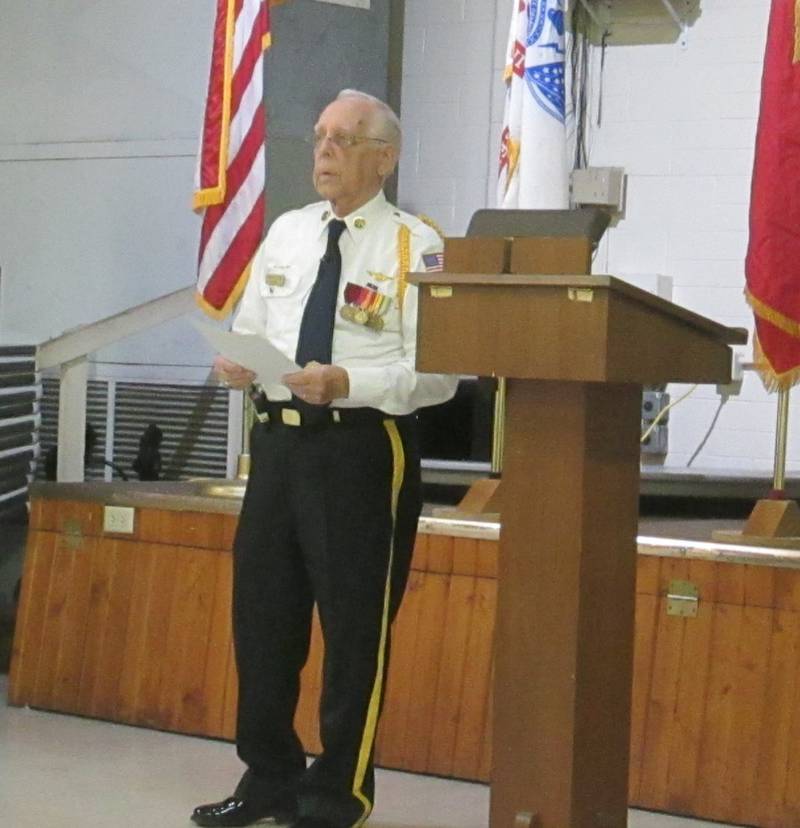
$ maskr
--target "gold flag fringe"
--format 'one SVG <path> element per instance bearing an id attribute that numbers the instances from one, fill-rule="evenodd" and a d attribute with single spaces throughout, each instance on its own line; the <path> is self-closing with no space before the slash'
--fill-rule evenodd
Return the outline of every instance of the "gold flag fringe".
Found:
<path id="1" fill-rule="evenodd" d="M 772 365 L 762 349 L 757 335 L 754 331 L 753 338 L 753 345 L 754 367 L 767 391 L 772 393 L 782 390 L 788 390 L 800 381 L 800 366 L 779 374 Z"/>
<path id="2" fill-rule="evenodd" d="M 789 389 L 800 381 L 800 365 L 783 373 L 777 372 L 762 349 L 755 330 L 753 336 L 753 355 L 754 366 L 766 390 L 770 392 Z M 788 335 L 796 339 L 800 338 L 800 323 L 789 318 L 759 300 L 746 288 L 744 292 L 746 300 L 753 310 L 756 316 L 770 323 Z"/>
<path id="3" fill-rule="evenodd" d="M 800 0 L 795 0 L 795 45 L 794 49 L 793 62 L 796 63 L 800 62 Z"/>
<path id="4" fill-rule="evenodd" d="M 744 292 L 746 300 L 753 310 L 756 315 L 766 320 L 776 327 L 793 337 L 800 338 L 800 323 L 784 315 L 755 297 L 746 287 Z"/>
<path id="5" fill-rule="evenodd" d="M 193 196 L 192 203 L 192 208 L 195 212 L 199 212 L 210 206 L 220 204 L 224 201 L 226 188 L 224 184 L 218 186 L 196 191 Z"/>

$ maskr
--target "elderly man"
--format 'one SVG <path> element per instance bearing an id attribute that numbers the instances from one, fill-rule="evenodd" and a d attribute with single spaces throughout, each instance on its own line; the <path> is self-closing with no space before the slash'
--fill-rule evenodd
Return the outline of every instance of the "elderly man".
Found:
<path id="1" fill-rule="evenodd" d="M 415 409 L 449 400 L 456 388 L 456 378 L 415 372 L 417 294 L 404 280 L 407 271 L 441 268 L 441 240 L 425 223 L 387 203 L 382 187 L 397 163 L 401 136 L 398 118 L 384 102 L 363 93 L 345 89 L 321 114 L 314 129 L 314 186 L 325 200 L 276 219 L 256 256 L 233 330 L 264 336 L 303 368 L 283 378 L 286 385 L 253 389 L 253 373 L 220 357 L 214 362 L 218 376 L 233 388 L 249 388 L 258 416 L 251 438 L 252 467 L 234 546 L 234 637 L 239 680 L 237 751 L 247 768 L 232 797 L 194 809 L 192 820 L 202 826 L 244 826 L 268 817 L 301 828 L 342 828 L 364 824 L 374 805 L 373 748 L 386 677 L 391 623 L 405 588 L 421 501 Z M 313 604 L 317 603 L 325 644 L 320 723 L 322 751 L 309 767 L 293 725 L 301 670 L 307 657 Z"/>

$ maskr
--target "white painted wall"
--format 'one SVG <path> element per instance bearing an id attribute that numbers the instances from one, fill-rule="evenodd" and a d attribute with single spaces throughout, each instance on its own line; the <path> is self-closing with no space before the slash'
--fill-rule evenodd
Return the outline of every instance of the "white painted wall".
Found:
<path id="1" fill-rule="evenodd" d="M 23 4 L 6 4 L 0 29 L 0 263 L 0 342 L 37 342 L 193 283 L 199 221 L 190 208 L 197 141 L 210 48 L 214 0 L 176 0 L 170 4 L 32 0 Z M 99 360 L 207 364 L 211 355 L 193 330 L 179 323 L 167 325 L 98 353 Z"/>
<path id="2" fill-rule="evenodd" d="M 499 21 L 496 5 L 511 6 L 502 0 L 406 0 L 403 65 L 402 118 L 404 129 L 404 145 L 399 174 L 399 202 L 408 209 L 428 214 L 437 220 L 448 234 L 457 235 L 463 233 L 474 210 L 487 205 L 487 190 L 490 173 L 496 167 L 492 136 L 500 131 L 490 124 L 494 98 L 502 95 L 497 60 L 501 63 L 508 27 L 506 15 Z"/>
<path id="3" fill-rule="evenodd" d="M 0 343 L 36 343 L 194 283 L 200 219 L 190 209 L 198 137 L 208 76 L 215 0 L 136 1 L 34 0 L 5 4 L 0 31 Z M 270 67 L 302 85 L 301 106 L 283 105 L 292 88 L 285 83 L 271 101 L 272 110 L 288 115 L 270 131 L 286 140 L 296 136 L 298 118 L 304 123 L 317 95 L 331 95 L 338 75 L 342 86 L 358 85 L 357 79 L 385 77 L 383 40 L 388 19 L 387 0 L 295 0 L 276 12 L 277 44 L 283 50 Z M 102 349 L 94 357 L 93 369 L 96 376 L 179 380 L 205 376 L 214 353 L 184 318 Z M 299 51 L 280 29 L 282 19 L 307 37 Z M 310 75 L 303 77 L 291 68 L 303 58 Z M 314 74 L 334 66 L 334 74 L 314 80 Z M 288 185 L 278 200 L 289 201 L 295 194 Z M 350 50 L 337 48 L 337 38 L 344 36 Z"/>
<path id="4" fill-rule="evenodd" d="M 769 2 L 765 0 L 701 0 L 701 15 L 684 44 L 608 48 L 603 79 L 602 125 L 592 127 L 590 164 L 624 166 L 629 174 L 626 216 L 606 237 L 595 263 L 595 271 L 625 277 L 626 273 L 664 274 L 673 278 L 673 301 L 725 324 L 752 329 L 752 316 L 742 297 L 747 232 L 749 189 Z M 403 111 L 408 136 L 400 171 L 400 199 L 406 206 L 439 219 L 447 233 L 462 234 L 473 211 L 492 204 L 503 95 L 501 72 L 512 0 L 407 0 Z M 747 372 L 741 394 L 724 404 L 709 438 L 691 465 L 695 468 L 772 470 L 776 397 L 765 393 L 756 375 Z M 671 412 L 669 466 L 685 467 L 707 434 L 721 401 L 714 387 L 701 387 Z M 800 404 L 791 408 L 788 470 L 800 471 Z M 674 398 L 687 389 L 677 385 L 669 387 Z"/>

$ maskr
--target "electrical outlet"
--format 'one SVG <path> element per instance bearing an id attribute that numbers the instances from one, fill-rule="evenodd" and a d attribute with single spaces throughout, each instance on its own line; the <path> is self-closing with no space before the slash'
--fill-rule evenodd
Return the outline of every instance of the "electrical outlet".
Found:
<path id="1" fill-rule="evenodd" d="M 641 418 L 643 422 L 643 426 L 649 425 L 664 408 L 670 403 L 670 395 L 664 391 L 648 390 L 644 390 L 642 395 Z M 668 418 L 668 415 L 659 422 L 665 423 Z"/>
<path id="2" fill-rule="evenodd" d="M 641 416 L 641 432 L 645 433 L 650 430 L 649 434 L 640 444 L 641 452 L 647 454 L 666 455 L 668 448 L 668 428 L 669 414 L 665 413 L 660 418 L 657 425 L 651 430 L 653 423 L 670 403 L 670 395 L 664 391 L 654 390 L 645 390 L 642 395 Z"/>
<path id="3" fill-rule="evenodd" d="M 132 507 L 114 506 L 105 505 L 103 515 L 103 531 L 107 533 L 126 534 L 132 534 L 134 531 L 134 523 L 135 509 Z"/>
<path id="4" fill-rule="evenodd" d="M 650 433 L 640 445 L 641 452 L 648 454 L 666 455 L 668 451 L 668 427 L 665 425 L 657 425 Z"/>

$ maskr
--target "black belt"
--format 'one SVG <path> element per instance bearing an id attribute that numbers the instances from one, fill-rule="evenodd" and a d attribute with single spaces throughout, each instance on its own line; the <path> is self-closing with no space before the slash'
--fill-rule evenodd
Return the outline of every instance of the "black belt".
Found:
<path id="1" fill-rule="evenodd" d="M 267 399 L 263 392 L 250 394 L 258 421 L 262 423 L 280 424 L 293 427 L 317 428 L 333 425 L 351 425 L 380 424 L 387 420 L 401 420 L 414 415 L 390 415 L 377 409 L 368 407 L 348 408 L 335 408 L 306 405 L 301 409 L 290 402 L 274 402 Z"/>

